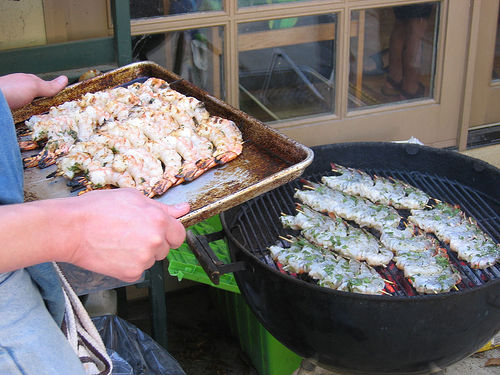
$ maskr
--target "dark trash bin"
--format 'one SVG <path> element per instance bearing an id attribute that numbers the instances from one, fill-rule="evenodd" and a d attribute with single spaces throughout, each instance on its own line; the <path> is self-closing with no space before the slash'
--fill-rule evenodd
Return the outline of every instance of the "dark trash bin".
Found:
<path id="1" fill-rule="evenodd" d="M 107 315 L 91 318 L 101 336 L 108 353 L 113 363 L 113 375 L 186 375 L 176 360 L 161 346 L 148 335 L 130 323 L 114 315 Z"/>

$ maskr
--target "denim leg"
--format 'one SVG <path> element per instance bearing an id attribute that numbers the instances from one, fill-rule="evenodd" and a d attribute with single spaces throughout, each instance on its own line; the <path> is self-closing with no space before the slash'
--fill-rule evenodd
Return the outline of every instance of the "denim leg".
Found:
<path id="1" fill-rule="evenodd" d="M 0 273 L 0 374 L 21 374 L 25 375 L 60 374 L 85 375 L 85 371 L 78 357 L 69 344 L 62 332 L 49 313 L 37 287 L 25 269 L 5 273 Z"/>

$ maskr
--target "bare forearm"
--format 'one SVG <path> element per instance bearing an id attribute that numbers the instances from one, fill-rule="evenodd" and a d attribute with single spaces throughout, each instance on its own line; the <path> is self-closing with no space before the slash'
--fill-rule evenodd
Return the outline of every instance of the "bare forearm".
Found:
<path id="1" fill-rule="evenodd" d="M 0 251 L 0 272 L 5 272 L 48 261 L 66 261 L 70 258 L 78 236 L 74 231 L 77 213 L 63 200 L 47 200 L 15 205 L 4 206 L 0 207 L 0 240 L 2 244 Z"/>
<path id="2" fill-rule="evenodd" d="M 185 237 L 185 229 L 176 218 L 187 213 L 189 209 L 188 203 L 177 206 L 168 206 L 145 197 L 142 193 L 134 189 L 118 189 L 92 192 L 76 197 L 42 201 L 0 207 L 0 240 L 3 245 L 0 250 L 0 273 L 47 261 L 61 261 L 68 262 L 92 271 L 130 281 L 138 280 L 144 270 L 152 266 L 156 260 L 164 259 L 170 248 L 175 248 L 181 245 Z"/>

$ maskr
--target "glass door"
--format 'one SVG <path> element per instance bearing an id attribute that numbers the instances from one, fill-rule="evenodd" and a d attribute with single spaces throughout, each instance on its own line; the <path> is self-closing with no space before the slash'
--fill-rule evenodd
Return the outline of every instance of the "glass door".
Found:
<path id="1" fill-rule="evenodd" d="M 425 144 L 437 147 L 456 146 L 463 126 L 464 84 L 468 64 L 471 11 L 471 2 L 467 0 L 333 0 L 219 0 L 173 1 L 143 0 L 157 4 L 144 14 L 131 8 L 134 59 L 154 61 L 181 75 L 195 84 L 304 144 L 313 145 L 353 141 L 400 141 L 415 137 Z"/>
<path id="2" fill-rule="evenodd" d="M 469 113 L 465 112 L 465 121 L 460 140 L 460 147 L 464 150 L 468 139 L 479 133 L 485 134 L 490 130 L 498 129 L 500 122 L 500 79 L 500 29 L 499 24 L 500 8 L 498 0 L 478 2 L 473 3 L 470 47 L 471 53 L 469 58 L 472 68 L 468 75 L 468 84 L 465 95 L 465 107 L 470 106 Z"/>
<path id="3" fill-rule="evenodd" d="M 265 120 L 288 135 L 309 145 L 357 141 L 403 141 L 415 137 L 426 145 L 438 147 L 451 147 L 457 145 L 462 113 L 464 80 L 467 60 L 469 28 L 470 4 L 466 1 L 403 1 L 397 2 L 373 1 L 367 5 L 364 1 L 347 0 L 336 14 L 335 44 L 331 54 L 334 62 L 333 69 L 321 73 L 323 80 L 310 79 L 311 83 L 323 91 L 324 83 L 329 81 L 334 95 L 328 99 L 333 101 L 329 107 L 303 118 L 289 118 L 284 121 L 282 115 L 275 121 Z M 301 66 L 314 64 L 314 53 L 304 52 Z M 301 91 L 303 95 L 314 96 L 305 86 Z M 275 113 L 272 104 L 266 107 Z M 324 57 L 317 60 L 324 62 Z M 328 71 L 335 72 L 329 76 Z M 295 103 L 293 109 L 299 108 Z"/>

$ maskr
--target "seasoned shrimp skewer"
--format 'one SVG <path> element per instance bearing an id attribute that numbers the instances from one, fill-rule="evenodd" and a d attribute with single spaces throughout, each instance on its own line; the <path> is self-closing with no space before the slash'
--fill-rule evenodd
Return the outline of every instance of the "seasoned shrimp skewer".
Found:
<path id="1" fill-rule="evenodd" d="M 457 253 L 458 257 L 468 262 L 472 268 L 484 269 L 497 263 L 500 259 L 500 244 L 496 244 L 486 233 L 482 232 L 475 221 L 465 215 L 458 207 L 454 207 L 448 204 L 441 203 L 429 210 L 412 210 L 408 220 L 424 230 L 435 234 L 437 238 L 444 242 L 449 244 L 450 248 Z"/>
<path id="2" fill-rule="evenodd" d="M 87 188 L 84 192 L 94 189 L 104 188 L 107 186 L 136 187 L 136 183 L 130 174 L 127 171 L 121 172 L 113 168 L 115 153 L 112 149 L 107 147 L 109 140 L 102 136 L 96 136 L 92 141 L 80 142 L 72 148 L 68 155 L 58 161 L 58 174 L 63 175 L 71 180 L 80 175 L 86 176 L 79 178 L 79 183 Z"/>
<path id="3" fill-rule="evenodd" d="M 187 126 L 194 128 L 195 124 L 207 120 L 210 116 L 203 103 L 194 97 L 189 97 L 178 92 L 170 88 L 169 84 L 165 81 L 157 78 L 150 78 L 141 85 L 135 84 L 129 88 L 139 96 L 143 104 L 147 105 L 148 103 L 156 107 L 168 107 L 170 112 L 175 120 L 182 126 Z"/>
<path id="4" fill-rule="evenodd" d="M 105 145 L 105 142 L 98 142 L 98 137 L 94 137 L 92 141 L 80 142 L 73 147 L 66 156 L 58 161 L 58 175 L 62 175 L 71 180 L 78 174 L 87 174 L 90 170 L 107 165 L 111 165 L 113 163 L 114 155 L 113 151 Z"/>
<path id="5" fill-rule="evenodd" d="M 315 190 L 300 190 L 295 193 L 295 197 L 319 211 L 326 213 L 333 213 L 348 220 L 352 220 L 359 225 L 376 229 L 381 232 L 381 242 L 396 254 L 394 260 L 399 269 L 403 269 L 407 278 L 411 280 L 418 293 L 435 293 L 448 291 L 461 280 L 460 276 L 454 271 L 446 257 L 435 248 L 429 250 L 431 245 L 422 238 L 411 240 L 400 249 L 401 239 L 405 237 L 409 238 L 413 237 L 406 230 L 400 231 L 398 227 L 399 219 L 392 217 L 399 214 L 390 211 L 394 209 L 387 206 L 377 205 L 363 198 L 348 196 L 339 191 L 332 190 L 323 185 L 309 183 Z M 323 236 L 326 231 L 320 231 L 319 236 Z"/>
<path id="6" fill-rule="evenodd" d="M 332 213 L 344 219 L 355 221 L 359 226 L 374 228 L 381 232 L 387 227 L 397 227 L 402 219 L 396 210 L 388 206 L 378 205 L 371 202 L 366 199 L 348 195 L 336 190 L 330 189 L 326 185 L 307 182 L 306 184 L 312 189 L 302 190 L 298 190 L 293 196 L 305 204 L 320 212 L 327 213 Z"/>
<path id="7" fill-rule="evenodd" d="M 289 248 L 278 246 L 271 246 L 269 249 L 273 258 L 284 265 L 285 270 L 292 272 L 307 273 L 313 278 L 318 280 L 318 285 L 339 290 L 368 294 L 382 294 L 385 287 L 385 283 L 381 276 L 373 269 L 365 264 L 354 260 L 347 260 L 341 257 L 336 256 L 330 252 L 313 245 L 305 239 L 291 237 L 290 242 L 291 244 Z"/>
<path id="8" fill-rule="evenodd" d="M 437 248 L 438 246 L 437 242 L 433 239 L 427 236 L 420 234 L 416 234 L 418 229 L 410 224 L 403 229 L 396 228 L 390 229 L 386 229 L 381 233 L 380 240 L 388 249 L 398 253 L 414 251 L 423 251 Z"/>
<path id="9" fill-rule="evenodd" d="M 371 266 L 387 265 L 392 260 L 393 256 L 392 252 L 384 248 L 374 236 L 361 229 L 353 227 L 342 220 L 335 220 L 309 208 L 304 205 L 296 216 L 285 215 L 280 218 L 284 227 L 303 231 L 302 235 L 312 243 L 323 248 L 333 251 L 351 259 L 364 260 Z"/>
<path id="10" fill-rule="evenodd" d="M 40 168 L 45 168 L 56 163 L 57 159 L 62 156 L 67 154 L 67 153 L 75 142 L 75 139 L 71 135 L 67 134 L 61 134 L 57 137 L 52 137 L 45 145 L 43 149 L 36 155 L 31 157 L 27 157 L 23 159 L 23 164 L 25 168 L 29 168 L 37 166 Z"/>
<path id="11" fill-rule="evenodd" d="M 215 116 L 211 116 L 208 121 L 205 121 L 198 124 L 196 129 L 197 133 L 211 141 L 215 147 L 215 151 L 213 155 L 217 164 L 224 164 L 235 158 L 241 154 L 243 142 L 241 133 L 233 121 Z"/>
<path id="12" fill-rule="evenodd" d="M 151 197 L 160 195 L 166 192 L 169 188 L 182 182 L 183 180 L 177 176 L 182 168 L 182 161 L 181 157 L 176 150 L 172 147 L 170 143 L 160 139 L 160 142 L 154 142 L 152 141 L 148 142 L 146 146 L 148 151 L 162 161 L 164 170 L 162 177 L 154 186 L 149 196 Z"/>
<path id="13" fill-rule="evenodd" d="M 25 167 L 39 166 L 44 167 L 57 162 L 58 166 L 57 174 L 83 182 L 89 190 L 108 186 L 133 186 L 151 197 L 162 194 L 172 186 L 195 179 L 212 167 L 231 159 L 241 152 L 241 145 L 231 143 L 238 135 L 239 130 L 232 122 L 216 121 L 210 124 L 211 137 L 205 137 L 198 132 L 199 125 L 210 123 L 210 115 L 201 101 L 172 90 L 166 82 L 157 78 L 150 78 L 144 84 L 136 83 L 126 88 L 121 87 L 85 94 L 82 98 L 51 108 L 48 114 L 34 116 L 25 123 L 31 131 L 32 141 L 20 144 L 25 150 L 37 148 L 40 143 L 45 143 L 44 148 L 38 155 L 24 159 Z M 203 130 L 210 125 L 203 125 Z M 224 132 L 230 135 L 229 139 Z"/>
<path id="14" fill-rule="evenodd" d="M 449 261 L 446 251 L 440 248 L 438 243 L 434 240 L 424 235 L 418 233 L 416 228 L 408 227 L 402 230 L 398 229 L 387 229 L 381 234 L 380 241 L 395 253 L 394 260 L 398 268 L 403 270 L 406 277 L 410 279 L 416 290 L 421 293 L 438 293 L 448 291 L 461 281 L 461 277 L 454 269 Z"/>
<path id="15" fill-rule="evenodd" d="M 136 148 L 126 139 L 110 134 L 98 134 L 89 141 L 77 146 L 73 152 L 60 162 L 61 173 L 69 177 L 75 172 L 82 172 L 88 175 L 87 187 L 92 188 L 101 188 L 105 185 L 110 184 L 121 187 L 129 187 L 133 186 L 149 195 L 153 188 L 161 179 L 163 172 L 160 161 L 145 150 Z M 120 178 L 120 174 L 126 177 Z"/>
<path id="16" fill-rule="evenodd" d="M 426 193 L 399 180 L 386 178 L 377 176 L 373 177 L 362 171 L 356 169 L 343 167 L 332 163 L 332 170 L 339 174 L 331 176 L 324 176 L 321 181 L 331 188 L 342 191 L 347 194 L 359 196 L 368 199 L 373 202 L 387 205 L 391 205 L 399 209 L 410 209 L 423 208 L 428 204 L 430 197 Z"/>
<path id="17" fill-rule="evenodd" d="M 212 155 L 213 153 L 213 145 L 205 138 L 201 137 L 188 127 L 183 127 L 171 133 L 171 136 L 165 138 L 165 141 L 170 143 L 177 151 L 181 156 L 183 160 L 182 166 L 178 176 L 185 181 L 192 181 L 209 169 L 216 165 L 216 163 Z"/>
<path id="18" fill-rule="evenodd" d="M 37 156 L 26 158 L 24 162 L 25 167 L 31 167 L 38 166 L 42 168 L 54 164 L 59 157 L 64 156 L 75 142 L 88 140 L 95 132 L 96 128 L 105 121 L 126 116 L 131 106 L 137 104 L 138 100 L 133 94 L 122 88 L 118 88 L 92 94 L 86 94 L 79 100 L 65 103 L 57 107 L 53 107 L 46 115 L 34 116 L 25 122 L 32 131 L 32 139 L 34 143 L 48 139 L 46 146 Z M 20 143 L 22 149 L 33 149 L 33 144 Z M 93 106 L 87 106 L 90 102 Z"/>

